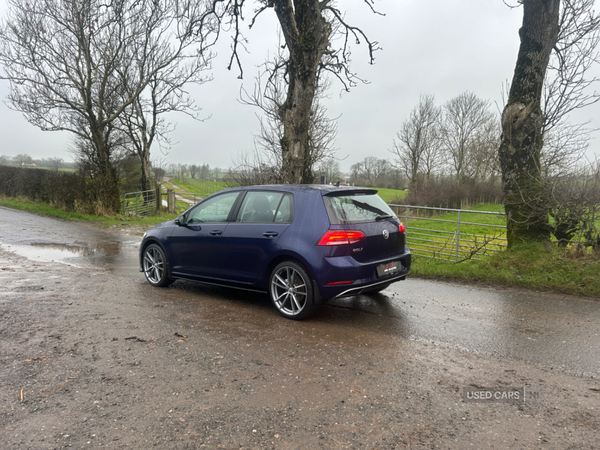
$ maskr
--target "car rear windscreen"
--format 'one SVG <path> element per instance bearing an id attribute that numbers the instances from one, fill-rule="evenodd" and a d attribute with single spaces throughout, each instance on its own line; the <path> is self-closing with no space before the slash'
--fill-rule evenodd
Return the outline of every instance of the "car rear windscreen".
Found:
<path id="1" fill-rule="evenodd" d="M 396 216 L 388 205 L 376 194 L 348 193 L 347 195 L 323 196 L 331 224 L 345 224 L 369 222 L 386 219 Z"/>

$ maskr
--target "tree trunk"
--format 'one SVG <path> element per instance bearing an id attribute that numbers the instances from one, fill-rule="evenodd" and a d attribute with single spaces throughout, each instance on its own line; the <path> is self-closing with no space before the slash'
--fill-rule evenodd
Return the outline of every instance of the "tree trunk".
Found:
<path id="1" fill-rule="evenodd" d="M 99 202 L 101 211 L 98 212 L 112 214 L 120 211 L 121 207 L 121 202 L 118 184 L 118 179 L 116 171 L 110 159 L 110 150 L 105 138 L 103 127 L 96 122 L 90 120 L 90 129 L 92 137 L 92 144 L 95 148 L 95 150 L 98 160 L 98 176 L 100 184 L 100 194 Z"/>
<path id="2" fill-rule="evenodd" d="M 111 214 L 119 212 L 121 208 L 121 202 L 116 171 L 111 161 L 104 144 L 104 151 L 99 151 L 99 173 L 101 185 L 101 195 L 99 201 L 105 213 Z"/>
<path id="3" fill-rule="evenodd" d="M 149 152 L 148 148 L 141 157 L 141 187 L 142 191 L 146 191 L 151 189 L 150 184 L 150 169 Z"/>
<path id="4" fill-rule="evenodd" d="M 541 98 L 544 79 L 550 56 L 558 37 L 560 0 L 523 0 L 524 11 L 522 27 L 519 32 L 521 42 L 508 100 L 502 115 L 502 137 L 499 152 L 507 218 L 507 236 L 509 248 L 518 243 L 549 240 L 550 235 L 548 223 L 549 212 L 545 198 L 545 189 L 541 178 L 540 153 L 543 144 Z"/>
<path id="5" fill-rule="evenodd" d="M 313 102 L 315 95 L 319 63 L 329 44 L 331 26 L 321 14 L 321 6 L 318 0 L 295 1 L 293 6 L 292 0 L 275 0 L 273 4 L 290 54 L 288 70 L 289 81 L 287 97 L 279 112 L 284 128 L 284 133 L 281 143 L 284 182 L 305 184 L 313 182 L 311 148 L 309 133 Z"/>

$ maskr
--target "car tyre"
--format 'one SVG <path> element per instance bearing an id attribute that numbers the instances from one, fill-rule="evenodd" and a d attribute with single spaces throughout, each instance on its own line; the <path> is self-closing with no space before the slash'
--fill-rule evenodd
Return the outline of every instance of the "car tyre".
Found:
<path id="1" fill-rule="evenodd" d="M 169 285 L 174 281 L 169 278 L 168 271 L 168 261 L 162 248 L 156 244 L 150 244 L 144 249 L 143 256 L 143 271 L 148 282 L 152 285 L 158 287 L 165 287 Z"/>
<path id="2" fill-rule="evenodd" d="M 286 261 L 277 265 L 271 273 L 269 284 L 269 292 L 271 300 L 275 307 L 281 315 L 289 319 L 296 320 L 301 320 L 308 317 L 314 313 L 318 306 L 315 302 L 314 291 L 308 271 L 301 265 L 293 261 Z"/>

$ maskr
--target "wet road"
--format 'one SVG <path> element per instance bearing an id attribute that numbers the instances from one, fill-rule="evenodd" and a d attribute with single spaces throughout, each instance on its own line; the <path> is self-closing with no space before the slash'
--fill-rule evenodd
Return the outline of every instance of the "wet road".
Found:
<path id="1" fill-rule="evenodd" d="M 594 377 L 600 376 L 600 301 L 591 299 L 519 290 L 468 286 L 409 278 L 406 282 L 397 283 L 377 296 L 360 296 L 332 301 L 313 320 L 335 322 L 351 321 L 354 329 L 359 325 L 377 330 L 382 339 L 404 340 L 408 339 L 475 353 L 486 354 L 529 362 L 542 367 Z M 60 221 L 0 207 L 0 245 L 4 249 L 16 253 L 33 261 L 53 261 L 61 264 L 81 267 L 92 266 L 103 267 L 119 277 L 132 278 L 138 283 L 142 276 L 137 269 L 137 251 L 140 237 L 100 230 L 88 225 Z M 185 290 L 192 296 L 203 297 L 204 289 L 185 282 L 178 282 L 173 287 Z M 264 302 L 242 307 L 265 308 Z M 239 302 L 231 302 L 226 307 L 240 308 Z M 226 297 L 230 291 L 223 289 L 223 293 Z"/>
<path id="2" fill-rule="evenodd" d="M 88 224 L 62 221 L 6 208 L 0 207 L 0 245 L 6 250 L 16 253 L 33 261 L 46 262 L 54 262 L 78 267 L 93 266 L 107 268 L 115 273 L 130 276 L 137 274 L 137 252 L 141 238 L 134 236 L 128 236 L 102 230 Z"/>

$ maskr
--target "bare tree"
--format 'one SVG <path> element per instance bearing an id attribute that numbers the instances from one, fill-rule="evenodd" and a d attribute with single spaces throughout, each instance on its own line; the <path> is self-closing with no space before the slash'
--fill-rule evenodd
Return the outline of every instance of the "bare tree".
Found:
<path id="1" fill-rule="evenodd" d="M 378 158 L 372 156 L 370 157 L 366 157 L 361 163 L 361 171 L 359 174 L 359 178 L 364 178 L 367 182 L 369 186 L 375 186 L 376 184 L 379 173 L 379 167 L 380 167 Z"/>
<path id="2" fill-rule="evenodd" d="M 443 122 L 440 135 L 442 143 L 455 177 L 455 182 L 457 186 L 462 179 L 472 176 L 469 172 L 473 166 L 473 162 L 483 138 L 489 136 L 489 128 L 494 121 L 494 116 L 489 110 L 490 102 L 479 98 L 471 92 L 465 92 L 446 103 L 443 108 Z"/>
<path id="3" fill-rule="evenodd" d="M 204 181 L 209 179 L 210 178 L 211 170 L 209 165 L 207 164 L 203 164 L 200 169 L 200 179 Z"/>
<path id="4" fill-rule="evenodd" d="M 285 155 L 281 144 L 285 136 L 285 128 L 280 111 L 286 101 L 286 83 L 282 74 L 275 67 L 285 64 L 283 58 L 279 53 L 274 61 L 264 64 L 262 73 L 257 76 L 252 94 L 242 88 L 240 97 L 240 101 L 244 104 L 257 107 L 261 110 L 263 116 L 258 116 L 261 131 L 255 137 L 255 145 L 259 151 L 263 151 L 268 158 L 276 165 L 282 168 L 280 173 L 285 177 L 284 161 Z M 308 166 L 307 170 L 312 173 L 314 167 L 324 160 L 334 157 L 335 150 L 333 146 L 337 133 L 337 120 L 328 118 L 326 109 L 320 101 L 324 96 L 330 84 L 325 80 L 319 78 L 313 100 L 313 106 L 309 121 L 309 147 L 305 156 L 305 162 Z"/>
<path id="5" fill-rule="evenodd" d="M 600 53 L 597 48 L 600 41 L 600 16 L 594 10 L 595 0 L 563 0 L 560 7 L 559 28 L 557 41 L 552 51 L 547 70 L 542 98 L 542 109 L 544 113 L 544 122 L 543 129 L 544 135 L 559 124 L 564 122 L 570 113 L 576 110 L 590 105 L 600 100 L 600 93 L 590 90 L 598 81 L 597 77 L 588 75 L 590 70 L 600 58 Z"/>
<path id="6" fill-rule="evenodd" d="M 441 110 L 435 104 L 435 97 L 431 95 L 421 95 L 418 104 L 411 112 L 409 118 L 405 120 L 397 134 L 398 142 L 394 141 L 392 152 L 398 157 L 398 164 L 410 181 L 409 188 L 412 192 L 417 190 L 417 176 L 419 172 L 425 170 L 428 179 L 432 172 L 439 163 L 439 159 L 436 157 L 439 150 L 440 130 L 439 131 Z"/>
<path id="7" fill-rule="evenodd" d="M 166 170 L 167 176 L 174 177 L 176 176 L 178 169 L 178 165 L 175 163 L 170 163 L 166 166 Z"/>
<path id="8" fill-rule="evenodd" d="M 30 155 L 21 153 L 23 154 L 18 154 L 12 158 L 13 163 L 20 166 L 32 164 L 33 160 Z"/>
<path id="9" fill-rule="evenodd" d="M 319 174 L 323 174 L 325 179 L 325 183 L 336 183 L 341 181 L 341 175 L 339 161 L 334 158 L 329 158 L 321 161 L 317 166 L 317 170 Z"/>
<path id="10" fill-rule="evenodd" d="M 392 168 L 392 166 L 387 159 L 381 159 L 371 156 L 372 157 L 367 157 L 362 161 L 351 166 L 352 178 L 353 183 L 366 184 L 369 186 L 376 187 L 385 182 L 385 177 Z"/>
<path id="11" fill-rule="evenodd" d="M 584 124 L 572 124 L 569 120 L 569 114 L 575 110 L 596 103 L 600 98 L 600 94 L 593 90 L 599 79 L 590 75 L 590 71 L 599 59 L 598 44 L 600 40 L 600 16 L 594 10 L 594 0 L 564 0 L 561 5 L 559 24 L 560 29 L 558 39 L 550 58 L 542 96 L 544 144 L 541 151 L 542 178 L 547 192 L 547 202 L 551 218 L 550 229 L 559 242 L 565 243 L 585 227 L 586 221 L 581 219 L 586 208 L 592 208 L 587 200 L 589 196 L 589 183 L 583 183 L 581 179 L 590 179 L 590 175 L 583 175 L 594 168 L 585 160 L 585 155 L 593 129 Z M 565 223 L 569 223 L 570 232 L 564 233 Z M 579 218 L 577 227 L 573 227 L 573 218 Z"/>
<path id="12" fill-rule="evenodd" d="M 283 183 L 281 171 L 281 166 L 276 165 L 265 159 L 264 153 L 256 149 L 251 156 L 246 153 L 238 157 L 236 165 L 232 168 L 230 168 L 225 178 L 227 182 L 233 185 L 243 186 L 267 184 L 278 184 Z"/>
<path id="13" fill-rule="evenodd" d="M 350 58 L 350 43 L 363 41 L 367 44 L 370 62 L 374 61 L 373 54 L 377 47 L 377 43 L 369 40 L 360 28 L 348 24 L 333 0 L 255 0 L 256 10 L 250 25 L 252 27 L 259 16 L 265 11 L 272 8 L 276 15 L 284 38 L 287 55 L 282 64 L 279 64 L 273 69 L 282 73 L 287 86 L 285 99 L 278 111 L 280 120 L 283 125 L 283 136 L 278 144 L 281 148 L 282 160 L 282 173 L 286 182 L 295 183 L 309 183 L 313 182 L 310 135 L 311 115 L 314 111 L 314 98 L 317 90 L 320 69 L 323 68 L 338 77 L 347 89 L 354 85 L 360 79 L 349 70 Z M 240 45 L 244 45 L 245 39 L 240 30 L 240 22 L 243 18 L 243 7 L 246 0 L 213 0 L 213 12 L 222 24 L 229 25 L 234 31 L 229 69 L 236 63 L 240 70 L 240 78 L 243 73 L 238 51 Z M 373 0 L 363 0 L 373 13 Z M 332 42 L 339 43 L 337 48 L 332 47 Z"/>
<path id="14" fill-rule="evenodd" d="M 204 71 L 210 68 L 210 61 L 213 56 L 204 46 L 212 44 L 203 39 L 198 42 L 198 56 L 194 57 L 184 54 L 173 63 L 156 72 L 145 88 L 123 112 L 119 119 L 118 126 L 126 133 L 130 140 L 130 144 L 134 149 L 141 162 L 141 189 L 145 191 L 152 188 L 149 184 L 150 168 L 150 153 L 152 145 L 156 141 L 161 145 L 171 145 L 169 134 L 175 128 L 174 124 L 167 122 L 165 116 L 170 113 L 177 112 L 183 113 L 199 121 L 199 109 L 190 95 L 185 89 L 187 85 L 192 84 L 200 85 L 210 81 L 211 77 L 203 75 Z M 129 67 L 122 75 L 122 81 L 131 96 L 133 95 L 137 86 L 139 68 Z"/>
<path id="15" fill-rule="evenodd" d="M 500 143 L 500 126 L 499 121 L 492 117 L 477 133 L 472 145 L 469 164 L 465 172 L 470 179 L 475 183 L 483 182 L 487 180 L 494 184 L 500 172 L 500 170 L 497 150 Z"/>
<path id="16" fill-rule="evenodd" d="M 600 233 L 596 224 L 600 214 L 600 165 L 598 161 L 593 164 L 585 164 L 571 170 L 565 175 L 556 175 L 548 177 L 546 183 L 549 201 L 551 205 L 550 214 L 553 220 L 550 224 L 550 230 L 560 245 L 565 246 L 574 239 L 583 247 L 592 247 L 596 250 L 600 250 Z"/>
<path id="17" fill-rule="evenodd" d="M 200 170 L 200 167 L 194 164 L 193 164 L 189 166 L 189 172 L 192 179 L 195 179 Z"/>
<path id="18" fill-rule="evenodd" d="M 545 179 L 557 176 L 563 176 L 574 170 L 579 170 L 578 166 L 584 159 L 585 153 L 589 144 L 590 135 L 592 131 L 583 124 L 574 125 L 565 121 L 560 121 L 544 133 L 544 144 L 540 154 L 542 171 L 542 175 Z"/>
<path id="19" fill-rule="evenodd" d="M 114 0 L 109 3 L 99 0 L 65 2 L 58 0 L 9 0 L 9 10 L 7 18 L 0 29 L 0 61 L 5 69 L 2 78 L 10 80 L 9 106 L 24 113 L 27 120 L 43 130 L 66 130 L 91 144 L 86 147 L 94 151 L 103 193 L 101 200 L 109 211 L 117 211 L 120 202 L 117 175 L 111 160 L 111 146 L 108 141 L 117 120 L 145 89 L 157 74 L 185 59 L 197 57 L 198 44 L 211 29 L 204 13 L 204 1 L 189 0 Z M 131 76 L 129 84 L 123 85 L 124 75 Z"/>
<path id="20" fill-rule="evenodd" d="M 45 159 L 44 158 L 43 163 L 53 170 L 58 171 L 61 167 L 64 161 L 62 158 L 54 157 L 52 158 Z"/>
<path id="21" fill-rule="evenodd" d="M 185 181 L 185 178 L 188 171 L 188 166 L 185 164 L 178 164 L 178 174 L 179 178 L 183 181 Z"/>
<path id="22" fill-rule="evenodd" d="M 360 177 L 362 169 L 362 164 L 363 163 L 359 162 L 352 165 L 351 164 L 350 171 L 350 182 L 354 184 L 361 182 L 360 181 Z"/>
<path id="23" fill-rule="evenodd" d="M 157 181 L 158 182 L 162 180 L 166 173 L 165 169 L 161 167 L 154 167 L 153 165 L 152 169 L 154 176 Z"/>

